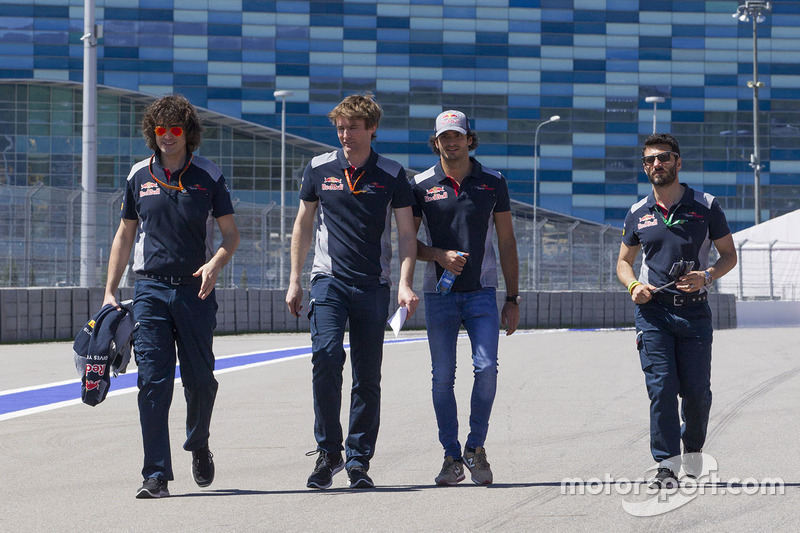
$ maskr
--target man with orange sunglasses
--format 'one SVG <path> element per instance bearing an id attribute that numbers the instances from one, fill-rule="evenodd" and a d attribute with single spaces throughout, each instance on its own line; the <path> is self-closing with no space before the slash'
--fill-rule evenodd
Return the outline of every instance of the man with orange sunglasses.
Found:
<path id="1" fill-rule="evenodd" d="M 136 498 L 159 498 L 169 495 L 168 483 L 173 477 L 169 439 L 168 420 L 176 369 L 176 347 L 187 406 L 185 449 L 193 454 L 192 472 L 195 482 L 203 488 L 213 483 L 215 469 L 208 443 L 210 422 L 218 384 L 213 375 L 215 360 L 212 347 L 217 307 L 214 290 L 218 275 L 238 247 L 239 233 L 234 220 L 231 198 L 221 171 L 212 161 L 192 154 L 201 143 L 201 125 L 196 110 L 183 96 L 174 94 L 161 97 L 147 108 L 142 123 L 144 137 L 153 155 L 133 166 L 126 182 L 120 224 L 111 248 L 104 302 L 119 307 L 116 294 L 133 249 L 133 270 L 135 277 L 134 316 L 139 325 L 134 332 L 134 348 L 138 366 L 139 408 L 144 448 L 143 484 L 136 493 Z M 213 225 L 208 223 L 213 216 L 221 232 L 223 242 L 213 253 Z"/>
<path id="2" fill-rule="evenodd" d="M 367 472 L 374 454 L 379 425 L 382 350 L 390 299 L 391 210 L 395 216 L 398 228 L 401 271 L 398 289 L 398 304 L 407 308 L 410 317 L 419 302 L 412 289 L 416 250 L 416 235 L 411 208 L 414 199 L 402 165 L 377 154 L 370 147 L 381 117 L 381 108 L 369 93 L 347 97 L 327 115 L 336 127 L 342 149 L 317 156 L 306 166 L 300 193 L 300 204 L 292 235 L 290 284 L 285 298 L 289 312 L 299 317 L 303 295 L 301 275 L 311 242 L 315 217 L 317 225 L 308 314 L 311 322 L 315 434 L 318 456 L 315 467 L 306 484 L 310 488 L 324 489 L 331 486 L 333 475 L 347 468 L 351 488 L 373 488 L 374 484 Z M 348 324 L 353 382 L 351 393 L 350 426 L 342 457 L 343 440 L 340 413 L 345 352 L 343 345 L 345 329 Z"/>

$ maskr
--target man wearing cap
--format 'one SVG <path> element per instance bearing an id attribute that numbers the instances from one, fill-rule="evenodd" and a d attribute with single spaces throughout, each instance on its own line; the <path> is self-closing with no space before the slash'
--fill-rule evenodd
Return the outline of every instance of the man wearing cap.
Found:
<path id="1" fill-rule="evenodd" d="M 507 181 L 499 172 L 484 167 L 468 154 L 478 146 L 478 135 L 470 129 L 467 117 L 461 111 L 449 110 L 437 116 L 435 131 L 429 141 L 433 151 L 440 158 L 438 163 L 415 177 L 412 185 L 416 201 L 414 212 L 416 228 L 424 221 L 428 244 L 417 241 L 417 258 L 427 262 L 423 285 L 427 331 L 432 363 L 432 396 L 439 432 L 439 439 L 444 449 L 444 463 L 435 481 L 438 485 L 453 485 L 465 479 L 464 465 L 470 470 L 472 481 L 477 484 L 491 484 L 493 476 L 484 447 L 491 410 L 496 391 L 499 326 L 502 320 L 509 336 L 516 330 L 519 320 L 518 267 L 517 247 L 513 229 Z M 458 437 L 457 407 L 454 391 L 457 338 L 462 324 L 471 340 L 474 378 L 471 400 L 470 429 L 463 452 Z M 499 317 L 496 298 L 498 284 L 497 263 L 492 239 L 495 230 L 506 290 L 505 303 Z M 450 292 L 437 293 L 437 281 L 446 269 L 456 276 Z"/>
<path id="2" fill-rule="evenodd" d="M 382 349 L 390 301 L 391 215 L 393 210 L 397 222 L 401 273 L 398 288 L 398 305 L 407 308 L 409 317 L 415 310 L 418 300 L 412 289 L 416 250 L 412 206 L 414 199 L 402 165 L 377 154 L 370 148 L 382 113 L 372 94 L 348 96 L 327 115 L 336 128 L 342 148 L 313 158 L 305 169 L 300 194 L 300 204 L 292 235 L 290 284 L 285 297 L 289 312 L 299 317 L 303 293 L 300 276 L 310 247 L 316 217 L 317 225 L 308 312 L 311 327 L 316 450 L 310 453 L 319 453 L 315 467 L 307 482 L 309 488 L 325 489 L 331 486 L 333 476 L 346 467 L 351 488 L 371 488 L 375 485 L 367 473 L 374 453 L 379 426 Z M 345 458 L 342 454 L 343 435 L 340 418 L 345 351 L 343 346 L 345 330 L 348 324 L 352 375 L 349 434 L 344 444 Z"/>

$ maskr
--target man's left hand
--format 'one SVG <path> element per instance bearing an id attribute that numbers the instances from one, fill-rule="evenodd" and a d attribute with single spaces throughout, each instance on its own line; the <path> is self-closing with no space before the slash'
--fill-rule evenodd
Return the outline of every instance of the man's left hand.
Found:
<path id="1" fill-rule="evenodd" d="M 501 314 L 501 322 L 504 327 L 506 327 L 506 336 L 510 335 L 514 333 L 518 327 L 520 314 L 518 304 L 511 302 L 506 302 L 503 307 Z"/>
<path id="2" fill-rule="evenodd" d="M 219 271 L 209 263 L 206 263 L 199 268 L 193 275 L 195 277 L 201 277 L 202 280 L 200 289 L 198 296 L 201 300 L 205 300 L 214 288 L 215 287 Z"/>
<path id="3" fill-rule="evenodd" d="M 398 288 L 398 303 L 400 307 L 407 307 L 407 319 L 413 315 L 417 307 L 419 300 L 417 296 L 411 288 L 406 285 L 400 285 Z"/>
<path id="4" fill-rule="evenodd" d="M 705 271 L 691 271 L 677 280 L 676 287 L 678 290 L 689 293 L 698 291 L 705 286 Z"/>

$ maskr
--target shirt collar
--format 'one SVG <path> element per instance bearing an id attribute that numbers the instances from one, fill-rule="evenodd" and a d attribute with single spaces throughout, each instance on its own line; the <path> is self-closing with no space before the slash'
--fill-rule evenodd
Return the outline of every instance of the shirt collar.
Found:
<path id="1" fill-rule="evenodd" d="M 164 171 L 164 167 L 160 159 L 160 152 L 155 152 L 155 156 L 153 159 L 153 167 L 159 170 L 163 173 Z M 182 169 L 185 167 L 188 161 L 191 156 L 191 153 L 187 151 L 185 155 L 184 159 L 180 167 Z M 180 169 L 176 174 L 180 172 Z"/>
<path id="2" fill-rule="evenodd" d="M 682 184 L 684 188 L 684 192 L 682 196 L 679 200 L 675 205 L 689 205 L 693 202 L 694 196 L 694 190 L 689 187 L 688 185 Z M 649 209 L 655 207 L 657 203 L 654 194 L 651 190 L 647 197 L 646 201 L 646 205 Z"/>
<path id="3" fill-rule="evenodd" d="M 471 173 L 462 180 L 461 185 L 462 187 L 465 181 L 470 178 L 479 176 L 481 172 L 482 168 L 481 164 L 474 158 L 470 156 L 470 160 L 472 164 L 472 169 Z M 436 164 L 434 168 L 434 173 L 440 183 L 443 182 L 449 182 L 447 175 L 443 169 L 440 159 Z"/>
<path id="4" fill-rule="evenodd" d="M 378 153 L 371 149 L 370 154 L 365 164 L 361 168 L 365 170 L 369 174 L 376 165 L 378 157 Z M 337 150 L 337 161 L 339 166 L 342 170 L 350 168 L 352 166 L 347 160 L 342 149 L 341 148 Z"/>

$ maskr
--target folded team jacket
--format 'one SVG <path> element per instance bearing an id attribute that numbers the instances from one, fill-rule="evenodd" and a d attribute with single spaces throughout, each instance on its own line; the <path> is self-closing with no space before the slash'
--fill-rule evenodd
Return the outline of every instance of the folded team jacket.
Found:
<path id="1" fill-rule="evenodd" d="M 132 336 L 135 324 L 131 299 L 120 303 L 122 312 L 108 304 L 102 307 L 81 329 L 76 336 L 73 346 L 73 355 L 77 370 L 81 378 L 81 396 L 83 403 L 94 406 L 102 402 L 105 398 L 110 387 L 110 374 L 117 375 L 125 372 L 131 356 Z"/>

